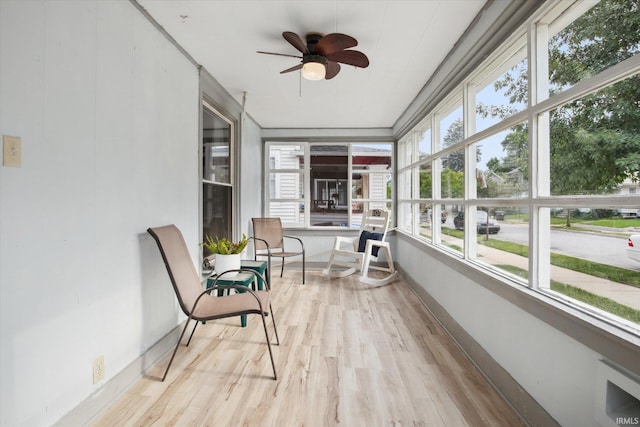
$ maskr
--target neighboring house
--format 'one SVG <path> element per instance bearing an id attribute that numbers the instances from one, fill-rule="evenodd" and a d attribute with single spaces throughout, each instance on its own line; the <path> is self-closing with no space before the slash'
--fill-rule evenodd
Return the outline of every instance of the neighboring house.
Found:
<path id="1" fill-rule="evenodd" d="M 272 216 L 280 217 L 284 223 L 300 223 L 304 208 L 303 201 L 299 199 L 303 199 L 302 188 L 303 183 L 302 174 L 293 172 L 287 173 L 270 174 L 269 179 L 269 184 L 270 200 L 284 199 L 288 200 L 297 199 L 299 200 L 294 201 L 271 202 L 269 215 Z M 270 151 L 269 166 L 270 169 L 283 169 L 287 170 L 298 171 L 303 167 L 304 161 L 304 153 L 302 149 L 299 145 L 283 145 L 281 146 L 272 146 Z"/>
<path id="2" fill-rule="evenodd" d="M 622 195 L 635 194 L 640 194 L 640 179 L 636 179 L 635 183 L 629 178 L 627 178 L 619 185 L 617 189 L 616 194 Z"/>
<path id="3" fill-rule="evenodd" d="M 350 157 L 347 145 L 331 144 L 312 144 L 310 148 L 310 192 L 309 199 L 312 225 L 340 225 L 345 221 L 334 218 L 315 219 L 313 214 L 340 213 L 345 216 L 350 207 L 354 213 L 363 211 L 363 204 L 358 200 L 380 200 L 380 202 L 369 202 L 369 208 L 385 208 L 387 193 L 387 185 L 390 175 L 392 153 L 389 149 L 363 145 L 353 145 Z M 281 217 L 284 223 L 302 223 L 305 209 L 303 184 L 304 158 L 304 151 L 300 145 L 283 145 L 271 146 L 269 160 L 271 169 L 292 171 L 289 173 L 270 174 L 269 189 L 271 201 L 269 215 Z M 351 185 L 349 185 L 349 158 L 351 158 Z"/>
<path id="4" fill-rule="evenodd" d="M 526 197 L 528 193 L 528 183 L 520 168 L 516 168 L 506 173 L 496 173 L 490 170 L 484 171 L 477 171 L 478 184 L 479 188 L 484 188 L 489 193 L 490 197 Z"/>
<path id="5" fill-rule="evenodd" d="M 620 184 L 616 192 L 617 194 L 621 195 L 625 195 L 640 194 L 640 180 L 633 181 L 628 177 L 622 184 Z M 619 209 L 618 212 L 622 217 L 632 218 L 636 217 L 640 218 L 640 205 L 636 208 L 629 208 Z"/>

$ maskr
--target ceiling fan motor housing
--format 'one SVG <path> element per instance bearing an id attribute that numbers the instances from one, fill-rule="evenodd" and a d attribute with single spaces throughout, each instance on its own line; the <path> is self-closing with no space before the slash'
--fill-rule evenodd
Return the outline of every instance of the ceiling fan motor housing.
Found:
<path id="1" fill-rule="evenodd" d="M 320 63 L 326 66 L 327 64 L 327 58 L 321 55 L 309 54 L 304 54 L 303 57 L 303 64 L 310 63 L 308 62 L 313 62 Z"/>
<path id="2" fill-rule="evenodd" d="M 306 34 L 307 47 L 310 53 L 315 53 L 317 44 L 324 35 L 320 33 L 311 32 Z"/>

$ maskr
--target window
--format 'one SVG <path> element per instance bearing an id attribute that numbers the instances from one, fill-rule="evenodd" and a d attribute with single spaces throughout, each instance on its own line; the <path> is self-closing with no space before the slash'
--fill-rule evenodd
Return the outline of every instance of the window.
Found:
<path id="1" fill-rule="evenodd" d="M 482 139 L 475 144 L 477 159 L 475 179 L 476 183 L 476 193 L 478 198 L 524 198 L 528 196 L 529 173 L 529 147 L 527 138 L 528 132 L 527 121 L 515 125 L 506 130 L 494 134 Z"/>
<path id="2" fill-rule="evenodd" d="M 290 227 L 340 227 L 359 228 L 361 215 L 365 210 L 373 208 L 391 209 L 391 195 L 393 148 L 391 143 L 290 143 L 268 142 L 265 148 L 269 159 L 268 183 L 270 197 L 267 203 L 267 211 L 270 216 L 277 216 L 281 218 L 284 225 Z"/>
<path id="3" fill-rule="evenodd" d="M 640 180 L 640 20 L 636 2 L 605 0 L 598 2 L 561 2 L 538 15 L 539 20 L 526 25 L 441 103 L 399 141 L 398 196 L 398 228 L 478 267 L 498 273 L 504 280 L 541 291 L 547 295 L 640 335 L 640 264 L 626 257 L 625 244 L 629 232 L 640 225 L 640 199 L 635 192 Z M 431 139 L 421 146 L 436 147 L 433 151 L 418 149 L 418 140 Z M 621 23 L 609 27 L 601 22 Z M 437 123 L 437 129 L 424 124 Z"/>
<path id="4" fill-rule="evenodd" d="M 528 94 L 527 59 L 523 57 L 525 51 L 519 50 L 508 57 L 505 63 L 497 61 L 496 67 L 500 75 L 494 78 L 494 73 L 488 74 L 485 80 L 489 80 L 488 84 L 482 81 L 475 86 L 475 130 L 479 132 L 525 109 L 527 105 Z M 524 41 L 520 39 L 519 44 L 524 45 Z M 509 67 L 504 72 L 505 67 Z"/>
<path id="5" fill-rule="evenodd" d="M 209 103 L 203 101 L 202 116 L 202 231 L 203 240 L 205 235 L 232 238 L 233 223 L 232 206 L 233 188 L 231 155 L 233 144 L 233 124 L 216 111 Z M 204 256 L 210 255 L 206 252 Z"/>
<path id="6" fill-rule="evenodd" d="M 549 113 L 549 130 L 547 135 L 549 139 L 550 177 L 551 195 L 606 194 L 615 194 L 626 179 L 638 176 L 638 132 L 640 128 L 640 105 L 638 101 L 640 92 L 629 93 L 630 88 L 640 89 L 640 76 L 636 74 L 628 78 L 552 109 Z"/>
<path id="7" fill-rule="evenodd" d="M 270 144 L 266 150 L 269 162 L 268 171 L 268 187 L 269 199 L 268 216 L 280 217 L 283 224 L 296 225 L 304 225 L 305 204 L 304 193 L 304 179 L 306 147 L 302 144 Z"/>
<path id="8" fill-rule="evenodd" d="M 593 6 L 593 2 L 580 2 L 564 16 L 560 15 L 548 25 L 549 36 L 548 43 L 549 93 L 553 95 L 572 87 L 579 82 L 591 78 L 617 64 L 640 53 L 639 32 L 637 15 L 640 11 L 637 2 L 625 0 L 604 0 Z M 602 23 L 616 23 L 607 26 Z"/>

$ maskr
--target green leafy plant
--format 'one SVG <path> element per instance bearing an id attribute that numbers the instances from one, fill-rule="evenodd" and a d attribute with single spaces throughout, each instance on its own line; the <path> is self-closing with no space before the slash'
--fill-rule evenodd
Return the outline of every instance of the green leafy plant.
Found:
<path id="1" fill-rule="evenodd" d="M 226 238 L 219 239 L 218 237 L 214 238 L 208 235 L 205 236 L 205 241 L 201 244 L 212 254 L 238 254 L 242 252 L 248 244 L 248 240 L 247 236 L 243 233 L 241 240 L 235 243 Z"/>

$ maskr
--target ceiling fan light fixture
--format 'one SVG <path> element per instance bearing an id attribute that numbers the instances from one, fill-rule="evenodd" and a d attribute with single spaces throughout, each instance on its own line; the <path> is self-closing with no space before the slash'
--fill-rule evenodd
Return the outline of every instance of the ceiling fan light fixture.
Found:
<path id="1" fill-rule="evenodd" d="M 319 62 L 308 62 L 303 65 L 302 70 L 302 75 L 305 79 L 310 80 L 321 80 L 325 79 L 326 69 L 325 65 Z"/>
<path id="2" fill-rule="evenodd" d="M 302 75 L 305 79 L 310 80 L 321 80 L 325 79 L 326 73 L 326 68 L 327 60 L 324 56 L 320 55 L 311 54 L 303 55 Z"/>

